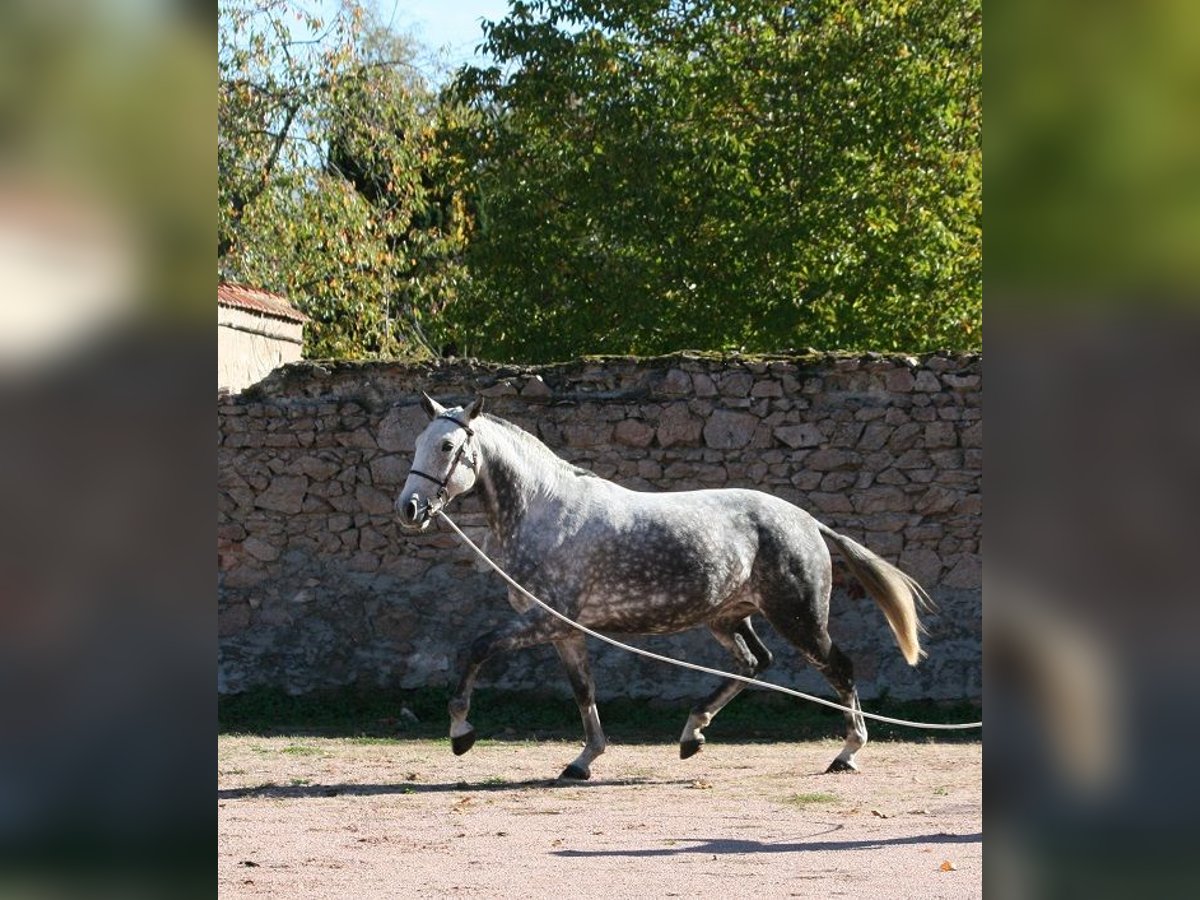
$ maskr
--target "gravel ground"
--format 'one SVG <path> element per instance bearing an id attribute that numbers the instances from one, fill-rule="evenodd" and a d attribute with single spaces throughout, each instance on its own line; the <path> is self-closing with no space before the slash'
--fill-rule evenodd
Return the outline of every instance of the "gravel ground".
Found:
<path id="1" fill-rule="evenodd" d="M 455 758 L 445 740 L 378 741 L 288 737 L 224 736 L 219 739 L 219 885 L 227 897 L 546 897 L 753 897 L 960 898 L 982 894 L 982 744 L 877 743 L 859 753 L 860 774 L 822 775 L 841 742 L 773 743 L 709 743 L 697 757 L 681 762 L 675 744 L 614 745 L 594 764 L 591 782 L 552 781 L 579 748 L 567 741 L 481 741 L 465 757 Z"/>

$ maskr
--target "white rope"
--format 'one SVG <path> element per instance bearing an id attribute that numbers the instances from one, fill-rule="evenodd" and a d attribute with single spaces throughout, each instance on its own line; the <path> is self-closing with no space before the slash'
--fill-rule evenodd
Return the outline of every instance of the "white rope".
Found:
<path id="1" fill-rule="evenodd" d="M 983 721 L 953 724 L 916 722 L 852 709 L 837 703 L 772 683 L 679 660 L 623 643 L 579 624 L 541 600 L 513 579 L 463 532 L 441 508 L 433 512 L 442 518 L 465 543 L 474 552 L 510 585 L 551 615 L 589 636 L 629 652 L 664 663 L 746 683 L 752 686 L 775 691 L 846 712 L 855 713 L 871 719 L 895 725 L 917 728 L 943 730 L 963 730 L 983 727 Z"/>

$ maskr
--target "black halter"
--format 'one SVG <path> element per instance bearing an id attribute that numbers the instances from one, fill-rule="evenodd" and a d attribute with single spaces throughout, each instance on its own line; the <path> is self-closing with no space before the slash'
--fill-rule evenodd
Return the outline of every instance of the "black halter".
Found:
<path id="1" fill-rule="evenodd" d="M 414 468 L 410 470 L 410 474 L 424 478 L 438 485 L 437 500 L 444 505 L 448 500 L 448 485 L 459 464 L 463 461 L 467 446 L 475 434 L 472 428 L 466 423 L 451 415 L 443 415 L 438 418 L 444 418 L 454 423 L 466 431 L 468 437 L 459 447 L 455 455 L 444 479 L 439 479 L 429 474 Z M 474 469 L 474 460 L 467 463 L 468 468 Z"/>

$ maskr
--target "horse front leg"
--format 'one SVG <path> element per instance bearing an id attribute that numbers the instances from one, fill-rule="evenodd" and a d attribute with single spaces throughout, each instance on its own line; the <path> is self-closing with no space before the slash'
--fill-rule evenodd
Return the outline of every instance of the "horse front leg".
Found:
<path id="1" fill-rule="evenodd" d="M 569 637 L 556 641 L 555 646 L 569 678 L 580 713 L 585 734 L 585 745 L 580 755 L 563 770 L 560 779 L 587 780 L 591 775 L 590 764 L 606 750 L 606 738 L 602 729 L 596 705 L 594 682 L 591 675 L 585 639 L 581 634 L 576 633 Z"/>
<path id="2" fill-rule="evenodd" d="M 457 688 L 449 703 L 451 747 L 455 755 L 464 755 L 476 742 L 475 730 L 468 720 L 473 688 L 480 669 L 487 660 L 498 653 L 514 651 L 550 642 L 561 636 L 561 628 L 555 620 L 539 617 L 535 619 L 522 618 L 485 634 L 473 641 L 466 654 L 466 660 Z"/>
<path id="3" fill-rule="evenodd" d="M 759 675 L 771 665 L 773 656 L 754 631 L 749 616 L 732 624 L 728 621 L 708 623 L 713 636 L 734 656 L 742 675 L 752 677 Z M 687 759 L 699 752 L 705 743 L 703 731 L 712 721 L 716 714 L 747 686 L 744 682 L 734 679 L 727 679 L 707 698 L 692 709 L 680 739 L 680 759 Z"/>

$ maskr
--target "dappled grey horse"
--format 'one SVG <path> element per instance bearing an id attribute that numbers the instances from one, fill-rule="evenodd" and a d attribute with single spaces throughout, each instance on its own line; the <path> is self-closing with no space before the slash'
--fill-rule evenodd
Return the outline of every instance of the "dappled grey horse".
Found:
<path id="1" fill-rule="evenodd" d="M 401 522 L 410 529 L 425 529 L 447 502 L 473 489 L 480 493 L 491 535 L 490 552 L 515 580 L 546 603 L 592 630 L 625 634 L 669 634 L 704 625 L 733 656 L 741 672 L 752 677 L 766 670 L 773 658 L 752 627 L 751 616 L 759 612 L 825 676 L 849 711 L 845 744 L 826 771 L 856 770 L 854 755 L 868 740 L 849 659 L 833 644 L 827 630 L 832 571 L 826 539 L 839 550 L 849 568 L 879 605 L 907 662 L 915 666 L 920 656 L 917 609 L 930 607 L 928 595 L 913 579 L 853 540 L 836 533 L 793 504 L 756 490 L 726 489 L 655 493 L 630 490 L 562 460 L 533 436 L 501 418 L 482 414 L 482 397 L 467 407 L 446 408 L 424 394 L 421 402 L 432 421 L 417 438 L 412 467 L 395 505 Z M 565 667 L 582 717 L 587 744 L 562 777 L 583 780 L 607 744 L 597 712 L 584 635 L 510 589 L 509 602 L 522 615 L 471 643 L 465 668 L 449 706 L 453 752 L 462 755 L 475 743 L 475 732 L 467 719 L 474 682 L 483 663 L 495 654 L 552 642 Z M 696 754 L 704 742 L 703 729 L 746 685 L 730 678 L 691 711 L 681 737 L 681 758 Z"/>

